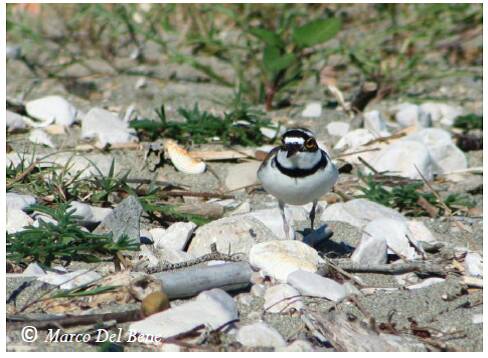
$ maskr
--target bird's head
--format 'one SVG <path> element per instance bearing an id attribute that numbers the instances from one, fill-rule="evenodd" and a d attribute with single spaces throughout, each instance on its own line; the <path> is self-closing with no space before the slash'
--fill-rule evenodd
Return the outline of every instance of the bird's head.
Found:
<path id="1" fill-rule="evenodd" d="M 286 157 L 289 158 L 299 153 L 309 152 L 313 153 L 317 151 L 319 148 L 312 132 L 306 129 L 302 128 L 295 128 L 287 131 L 283 134 L 281 139 L 282 143 L 281 150 L 286 152 Z"/>

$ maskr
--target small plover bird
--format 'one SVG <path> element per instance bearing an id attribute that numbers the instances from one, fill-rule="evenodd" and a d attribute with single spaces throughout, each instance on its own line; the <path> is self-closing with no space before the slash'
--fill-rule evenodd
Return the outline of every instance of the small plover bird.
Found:
<path id="1" fill-rule="evenodd" d="M 289 226 L 284 212 L 285 204 L 302 205 L 314 202 L 309 216 L 313 230 L 317 201 L 321 196 L 330 191 L 337 180 L 339 172 L 327 153 L 319 148 L 312 132 L 303 128 L 288 129 L 282 136 L 282 145 L 275 148 L 270 152 L 258 170 L 257 176 L 266 192 L 272 195 L 278 199 L 286 238 L 289 239 Z"/>

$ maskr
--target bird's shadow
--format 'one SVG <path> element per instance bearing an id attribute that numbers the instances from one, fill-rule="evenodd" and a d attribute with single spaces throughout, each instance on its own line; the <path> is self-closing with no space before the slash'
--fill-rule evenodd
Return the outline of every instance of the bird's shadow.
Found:
<path id="1" fill-rule="evenodd" d="M 334 234 L 327 224 L 323 224 L 318 228 L 314 230 L 307 228 L 303 230 L 297 230 L 297 233 L 301 234 L 303 238 L 303 242 L 321 252 L 325 254 L 329 257 L 341 257 L 350 255 L 355 248 L 347 244 L 342 241 L 338 243 L 330 239 L 334 236 Z"/>

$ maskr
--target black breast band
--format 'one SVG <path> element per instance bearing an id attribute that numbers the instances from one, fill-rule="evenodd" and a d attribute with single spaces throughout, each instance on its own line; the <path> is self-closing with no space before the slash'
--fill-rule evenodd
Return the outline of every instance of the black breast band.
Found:
<path id="1" fill-rule="evenodd" d="M 280 172 L 290 177 L 296 178 L 301 177 L 305 177 L 313 174 L 319 170 L 323 169 L 327 166 L 328 162 L 326 154 L 321 150 L 319 149 L 321 153 L 321 159 L 317 164 L 312 167 L 307 169 L 299 168 L 287 168 L 281 165 L 277 159 L 277 154 L 274 158 L 273 163 L 278 168 Z"/>

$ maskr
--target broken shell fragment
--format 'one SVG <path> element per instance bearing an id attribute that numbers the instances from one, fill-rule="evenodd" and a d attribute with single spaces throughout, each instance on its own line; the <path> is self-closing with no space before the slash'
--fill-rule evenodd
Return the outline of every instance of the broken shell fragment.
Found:
<path id="1" fill-rule="evenodd" d="M 192 157 L 189 152 L 172 140 L 165 140 L 164 144 L 169 157 L 172 163 L 179 171 L 189 174 L 200 174 L 204 172 L 206 168 L 206 164 L 202 161 L 199 160 Z"/>

